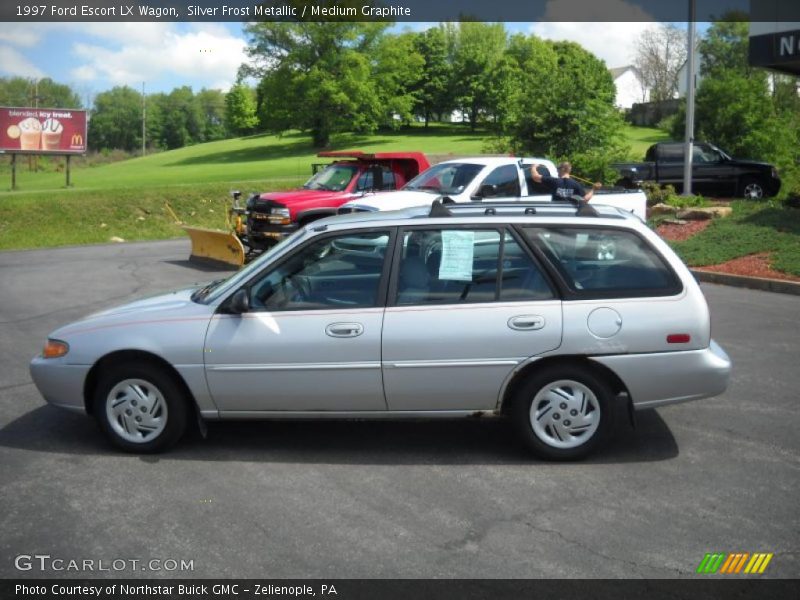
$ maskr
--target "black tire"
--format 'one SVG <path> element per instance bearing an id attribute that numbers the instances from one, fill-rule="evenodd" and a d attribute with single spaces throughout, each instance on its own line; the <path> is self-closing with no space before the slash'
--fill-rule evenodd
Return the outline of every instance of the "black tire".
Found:
<path id="1" fill-rule="evenodd" d="M 532 374 L 516 391 L 512 400 L 510 416 L 521 439 L 537 456 L 550 460 L 575 460 L 583 458 L 602 446 L 612 434 L 614 419 L 614 395 L 606 381 L 584 366 L 572 364 L 550 366 Z M 541 412 L 538 422 L 538 427 L 534 427 L 537 410 Z M 548 388 L 553 388 L 552 392 L 547 393 Z"/>
<path id="2" fill-rule="evenodd" d="M 739 196 L 751 200 L 760 200 L 768 196 L 766 187 L 762 181 L 753 177 L 741 179 L 739 187 Z"/>
<path id="3" fill-rule="evenodd" d="M 177 442 L 185 431 L 189 414 L 189 400 L 181 386 L 175 381 L 174 376 L 163 368 L 145 363 L 114 365 L 101 375 L 94 395 L 93 411 L 103 431 L 114 445 L 126 451 L 134 453 L 155 453 L 163 451 Z M 122 412 L 115 418 L 112 414 Z"/>

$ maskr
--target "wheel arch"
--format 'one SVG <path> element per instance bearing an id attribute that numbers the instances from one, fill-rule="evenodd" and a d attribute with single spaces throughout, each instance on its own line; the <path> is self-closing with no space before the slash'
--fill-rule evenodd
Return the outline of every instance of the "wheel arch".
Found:
<path id="1" fill-rule="evenodd" d="M 737 181 L 736 197 L 740 197 L 743 196 L 745 188 L 749 183 L 755 183 L 761 186 L 762 190 L 762 197 L 767 197 L 771 195 L 770 191 L 771 189 L 767 178 L 763 173 L 750 171 L 746 171 L 739 174 Z"/>
<path id="2" fill-rule="evenodd" d="M 296 219 L 299 226 L 302 226 L 314 221 L 330 216 L 334 216 L 338 213 L 336 208 L 319 208 L 315 209 L 311 209 L 304 211 L 298 212 Z"/>
<path id="3" fill-rule="evenodd" d="M 199 413 L 195 398 L 186 382 L 179 372 L 170 363 L 160 356 L 151 352 L 142 350 L 118 350 L 105 355 L 95 362 L 89 371 L 84 384 L 84 403 L 87 414 L 93 415 L 93 399 L 102 371 L 116 365 L 135 362 L 148 364 L 161 369 L 168 373 L 181 388 L 189 402 L 189 407 L 195 416 Z"/>
<path id="4" fill-rule="evenodd" d="M 607 383 L 616 397 L 625 394 L 627 406 L 630 418 L 633 419 L 633 408 L 631 396 L 627 387 L 617 374 L 610 368 L 583 355 L 561 355 L 532 360 L 515 371 L 505 383 L 500 395 L 498 409 L 500 413 L 507 414 L 513 398 L 517 390 L 532 373 L 555 365 L 562 366 L 572 365 L 588 369 Z"/>

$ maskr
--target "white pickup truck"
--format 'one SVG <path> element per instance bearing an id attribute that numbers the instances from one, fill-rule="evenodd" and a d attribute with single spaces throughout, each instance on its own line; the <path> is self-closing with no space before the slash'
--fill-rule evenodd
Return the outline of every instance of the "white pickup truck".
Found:
<path id="1" fill-rule="evenodd" d="M 557 177 L 556 167 L 550 160 L 534 158 L 500 157 L 479 156 L 441 162 L 428 169 L 410 181 L 399 191 L 369 194 L 340 206 L 340 212 L 395 210 L 432 203 L 434 199 L 444 196 L 455 202 L 466 202 L 500 198 L 517 198 L 521 200 L 549 200 L 552 194 L 545 185 L 534 182 L 531 175 L 532 164 L 538 164 L 547 169 L 551 176 Z M 591 203 L 617 207 L 633 213 L 645 221 L 646 215 L 646 196 L 641 190 L 617 190 L 609 191 L 601 189 L 595 191 Z"/>

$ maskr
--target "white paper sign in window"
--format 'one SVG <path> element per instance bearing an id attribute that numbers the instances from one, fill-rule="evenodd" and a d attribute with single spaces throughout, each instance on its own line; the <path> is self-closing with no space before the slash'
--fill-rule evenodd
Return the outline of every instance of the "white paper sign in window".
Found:
<path id="1" fill-rule="evenodd" d="M 442 243 L 442 253 L 439 271 L 439 280 L 466 281 L 472 281 L 475 233 L 471 231 L 442 231 L 441 235 Z"/>

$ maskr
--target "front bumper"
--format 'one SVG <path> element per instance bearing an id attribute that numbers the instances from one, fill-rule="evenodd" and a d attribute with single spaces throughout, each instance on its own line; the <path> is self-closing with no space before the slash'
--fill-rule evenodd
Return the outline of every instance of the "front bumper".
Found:
<path id="1" fill-rule="evenodd" d="M 634 408 L 638 410 L 712 397 L 724 393 L 727 388 L 732 364 L 727 354 L 713 339 L 707 349 L 689 351 L 632 355 L 598 356 L 593 359 L 606 366 L 619 376 L 628 389 Z"/>
<path id="2" fill-rule="evenodd" d="M 251 217 L 247 221 L 247 238 L 254 240 L 280 240 L 290 235 L 299 229 L 298 224 L 293 222 L 288 224 L 273 224 L 265 220 L 256 219 Z"/>
<path id="3" fill-rule="evenodd" d="M 72 365 L 64 363 L 61 359 L 47 359 L 37 356 L 30 362 L 30 373 L 35 385 L 43 397 L 49 404 L 75 412 L 85 413 L 84 390 L 86 378 L 91 367 L 87 365 Z"/>

